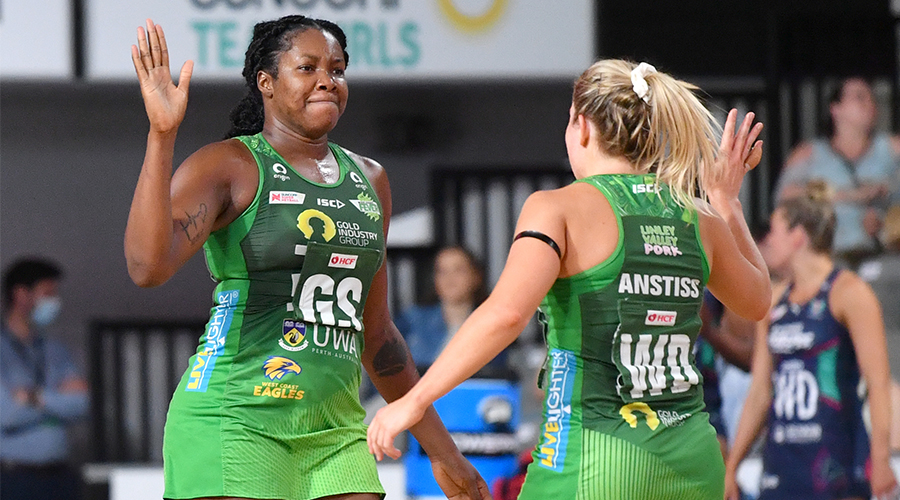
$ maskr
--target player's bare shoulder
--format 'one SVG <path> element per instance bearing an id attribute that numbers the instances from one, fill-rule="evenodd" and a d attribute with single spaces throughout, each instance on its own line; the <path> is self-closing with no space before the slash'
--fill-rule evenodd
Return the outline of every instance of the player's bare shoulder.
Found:
<path id="1" fill-rule="evenodd" d="M 360 168 L 373 184 L 382 177 L 386 177 L 385 169 L 380 163 L 373 159 L 356 153 L 345 148 L 342 148 L 347 154 Z"/>
<path id="2" fill-rule="evenodd" d="M 228 139 L 205 145 L 189 156 L 179 168 L 195 169 L 215 178 L 229 178 L 234 175 L 246 174 L 249 167 L 253 167 L 252 172 L 256 172 L 256 162 L 250 150 L 242 143 L 235 139 Z"/>
<path id="3" fill-rule="evenodd" d="M 254 156 L 244 144 L 234 139 L 227 139 L 202 147 L 187 158 L 179 167 L 173 177 L 173 192 L 184 191 L 206 192 L 211 193 L 207 203 L 213 203 L 221 220 L 231 221 L 246 209 L 254 201 L 259 184 L 259 171 Z"/>
<path id="4" fill-rule="evenodd" d="M 521 217 L 538 219 L 544 221 L 552 221 L 552 225 L 561 224 L 560 228 L 565 226 L 567 220 L 581 216 L 588 217 L 587 213 L 595 205 L 590 198 L 590 189 L 597 190 L 580 182 L 555 189 L 537 191 L 529 195 L 521 212 Z"/>
<path id="5" fill-rule="evenodd" d="M 836 278 L 832 287 L 831 296 L 841 301 L 852 302 L 856 300 L 865 300 L 871 297 L 875 297 L 874 292 L 869 284 L 856 273 L 848 269 L 842 269 Z"/>

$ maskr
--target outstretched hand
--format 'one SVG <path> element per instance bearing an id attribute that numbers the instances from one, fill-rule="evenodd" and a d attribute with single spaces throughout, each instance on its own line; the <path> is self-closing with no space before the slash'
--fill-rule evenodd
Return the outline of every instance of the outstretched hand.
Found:
<path id="1" fill-rule="evenodd" d="M 743 179 L 746 174 L 758 165 L 762 157 L 762 141 L 757 139 L 763 128 L 763 123 L 752 124 L 756 115 L 751 112 L 746 114 L 742 123 L 735 135 L 735 129 L 738 110 L 732 109 L 727 117 L 716 161 L 711 171 L 709 171 L 703 180 L 705 189 L 710 198 L 733 199 L 738 197 Z"/>
<path id="2" fill-rule="evenodd" d="M 169 53 L 162 28 L 148 19 L 146 31 L 142 26 L 137 28 L 138 45 L 131 46 L 132 58 L 138 78 L 148 117 L 153 131 L 162 133 L 175 131 L 184 119 L 187 103 L 189 85 L 194 62 L 187 60 L 182 67 L 177 86 L 173 83 L 169 67 Z"/>
<path id="3" fill-rule="evenodd" d="M 378 410 L 367 430 L 367 439 L 370 452 L 381 462 L 385 455 L 399 460 L 401 453 L 393 444 L 397 435 L 413 426 L 422 420 L 425 414 L 426 408 L 407 397 L 403 397 Z M 429 452 L 435 479 L 449 500 L 491 500 L 489 489 L 484 480 L 474 468 L 455 448 L 452 453 L 447 453 L 440 456 L 434 456 Z"/>
<path id="4" fill-rule="evenodd" d="M 394 446 L 394 439 L 402 432 L 408 429 L 420 421 L 424 417 L 425 408 L 417 405 L 407 398 L 403 397 L 378 410 L 367 430 L 367 438 L 369 450 L 380 462 L 386 455 L 398 460 L 402 452 Z"/>

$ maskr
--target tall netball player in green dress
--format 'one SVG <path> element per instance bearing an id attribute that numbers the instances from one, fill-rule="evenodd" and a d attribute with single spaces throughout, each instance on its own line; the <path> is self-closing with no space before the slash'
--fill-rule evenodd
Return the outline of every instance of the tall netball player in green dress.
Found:
<path id="1" fill-rule="evenodd" d="M 565 139 L 576 182 L 564 188 L 532 194 L 522 209 L 506 265 L 490 298 L 468 319 L 419 383 L 404 397 L 380 410 L 368 430 L 368 445 L 378 458 L 398 455 L 392 438 L 422 417 L 428 405 L 475 372 L 516 337 L 539 304 L 546 320 L 548 355 L 541 379 L 546 393 L 540 439 L 519 498 L 718 500 L 724 496 L 724 465 L 714 431 L 704 410 L 699 374 L 693 362 L 692 348 L 700 327 L 699 311 L 705 285 L 733 312 L 760 320 L 769 308 L 770 286 L 768 272 L 745 222 L 738 194 L 745 173 L 759 162 L 762 149 L 756 139 L 762 128 L 749 113 L 735 136 L 736 110 L 729 113 L 717 155 L 715 122 L 687 85 L 646 65 L 608 59 L 594 64 L 576 80 Z"/>
<path id="2" fill-rule="evenodd" d="M 172 175 L 174 139 L 185 114 L 192 64 L 185 63 L 176 87 L 170 76 L 168 51 L 162 29 L 148 20 L 146 31 L 141 27 L 132 54 L 150 124 L 146 154 L 134 196 L 125 236 L 125 249 L 130 277 L 142 287 L 163 284 L 196 252 L 204 248 L 211 275 L 218 281 L 208 327 L 173 397 L 168 413 L 163 447 L 166 498 L 237 498 L 298 500 L 329 498 L 369 500 L 383 496 L 373 457 L 368 452 L 358 394 L 362 363 L 386 400 L 398 399 L 418 378 L 404 341 L 388 315 L 384 251 L 392 200 L 385 171 L 379 164 L 327 141 L 344 109 L 348 94 L 344 72 L 348 62 L 345 34 L 333 23 L 293 15 L 256 25 L 243 70 L 248 94 L 232 113 L 231 138 L 208 145 L 188 157 Z M 413 431 L 431 458 L 435 475 L 448 497 L 463 499 L 488 497 L 485 483 L 458 451 L 433 409 Z"/>

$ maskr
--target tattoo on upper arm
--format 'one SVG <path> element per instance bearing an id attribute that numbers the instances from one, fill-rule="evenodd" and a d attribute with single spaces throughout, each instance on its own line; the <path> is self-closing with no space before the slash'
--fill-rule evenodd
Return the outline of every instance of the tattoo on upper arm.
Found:
<path id="1" fill-rule="evenodd" d="M 197 209 L 197 212 L 193 214 L 186 212 L 185 213 L 186 218 L 177 221 L 183 231 L 190 242 L 193 243 L 197 241 L 200 237 L 202 232 L 202 224 L 206 222 L 208 211 L 208 209 L 205 203 L 201 203 Z"/>
<path id="2" fill-rule="evenodd" d="M 384 343 L 375 355 L 372 363 L 374 369 L 379 376 L 390 376 L 395 375 L 403 371 L 407 364 L 408 358 L 407 350 L 403 342 L 395 338 L 389 340 Z"/>

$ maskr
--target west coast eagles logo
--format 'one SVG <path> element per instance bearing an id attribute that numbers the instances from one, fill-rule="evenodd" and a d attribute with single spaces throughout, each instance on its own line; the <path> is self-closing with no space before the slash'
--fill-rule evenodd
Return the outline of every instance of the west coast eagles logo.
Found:
<path id="1" fill-rule="evenodd" d="M 308 345 L 308 341 L 305 337 L 306 331 L 306 324 L 301 321 L 286 318 L 283 322 L 283 335 L 279 342 L 280 347 L 288 351 L 295 352 L 305 349 Z"/>
<path id="2" fill-rule="evenodd" d="M 285 357 L 277 356 L 270 356 L 264 364 L 262 368 L 267 378 L 271 380 L 280 380 L 288 373 L 301 374 L 301 367 L 294 361 Z"/>

